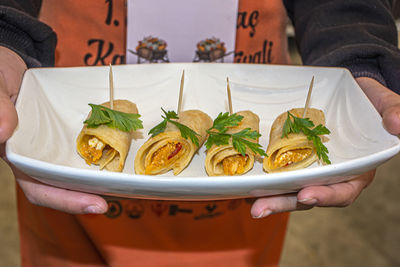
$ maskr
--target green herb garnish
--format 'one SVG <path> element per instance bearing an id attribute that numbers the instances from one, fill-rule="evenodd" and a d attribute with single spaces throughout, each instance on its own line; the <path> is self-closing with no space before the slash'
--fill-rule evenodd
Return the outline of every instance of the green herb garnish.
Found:
<path id="1" fill-rule="evenodd" d="M 308 140 L 313 141 L 314 146 L 315 146 L 318 158 L 323 160 L 326 164 L 332 164 L 327 154 L 329 153 L 327 147 L 323 144 L 321 139 L 319 135 L 330 134 L 330 130 L 321 124 L 320 124 L 314 128 L 314 123 L 308 118 L 300 118 L 293 115 L 288 111 L 288 116 L 283 126 L 282 134 L 281 138 L 287 137 L 289 133 L 296 133 L 303 132 L 306 136 Z"/>
<path id="2" fill-rule="evenodd" d="M 122 131 L 127 132 L 134 130 L 141 129 L 143 128 L 142 121 L 139 119 L 140 115 L 138 114 L 126 113 L 118 111 L 99 105 L 89 104 L 92 109 L 91 117 L 84 121 L 88 128 L 96 128 L 101 125 L 106 125 L 111 128 L 116 128 Z"/>
<path id="3" fill-rule="evenodd" d="M 230 140 L 232 140 L 232 145 L 241 155 L 245 156 L 247 147 L 255 153 L 260 155 L 267 156 L 267 155 L 258 143 L 252 142 L 246 139 L 257 140 L 261 136 L 258 132 L 249 128 L 244 129 L 239 132 L 231 134 L 227 133 L 228 129 L 239 125 L 243 118 L 243 116 L 236 114 L 229 115 L 229 112 L 223 113 L 221 112 L 214 121 L 212 127 L 206 131 L 208 132 L 209 136 L 205 145 L 207 149 L 210 149 L 213 144 L 217 146 L 228 145 Z"/>
<path id="4" fill-rule="evenodd" d="M 224 113 L 221 112 L 214 121 L 212 126 L 211 129 L 215 129 L 220 132 L 224 133 L 225 132 L 228 130 L 228 127 L 233 127 L 238 126 L 238 125 L 242 120 L 244 117 L 235 113 L 236 114 L 229 115 L 229 113 L 228 112 Z"/>
<path id="5" fill-rule="evenodd" d="M 200 135 L 188 127 L 172 119 L 180 119 L 175 111 L 170 111 L 166 112 L 163 108 L 161 108 L 165 115 L 166 116 L 161 116 L 164 120 L 160 123 L 151 129 L 149 132 L 152 136 L 153 137 L 165 131 L 167 124 L 167 123 L 171 123 L 175 125 L 179 130 L 181 132 L 181 136 L 186 139 L 190 139 L 196 146 L 199 146 L 199 140 L 197 136 L 201 136 Z"/>

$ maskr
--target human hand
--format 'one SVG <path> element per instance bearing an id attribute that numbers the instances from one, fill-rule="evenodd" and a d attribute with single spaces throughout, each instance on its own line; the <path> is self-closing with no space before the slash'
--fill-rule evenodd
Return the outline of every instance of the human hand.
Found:
<path id="1" fill-rule="evenodd" d="M 70 213 L 78 214 L 93 213 L 103 213 L 107 211 L 107 204 L 105 200 L 99 196 L 95 195 L 67 190 L 46 185 L 35 180 L 24 173 L 8 162 L 12 169 L 17 182 L 20 186 L 28 200 L 33 204 L 51 208 Z M 23 60 L 15 53 L 7 48 L 0 46 L 0 155 L 5 161 L 4 143 L 12 134 L 17 125 L 18 119 L 16 110 L 14 106 L 17 97 L 24 72 L 27 68 Z"/>
<path id="2" fill-rule="evenodd" d="M 272 214 L 291 211 L 311 209 L 313 207 L 344 207 L 353 203 L 360 194 L 374 179 L 375 170 L 372 170 L 356 177 L 350 181 L 324 186 L 312 186 L 303 188 L 297 193 L 267 197 L 258 199 L 254 202 L 251 211 L 251 215 L 255 218 L 262 218 Z M 362 77 L 356 79 L 357 82 L 367 96 L 380 114 L 383 120 L 383 125 L 389 133 L 396 135 L 400 135 L 400 96 L 387 88 L 375 80 L 370 78 Z"/>

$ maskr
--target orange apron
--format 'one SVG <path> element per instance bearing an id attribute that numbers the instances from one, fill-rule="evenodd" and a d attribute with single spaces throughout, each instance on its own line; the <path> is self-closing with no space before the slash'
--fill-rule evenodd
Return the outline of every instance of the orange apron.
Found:
<path id="1" fill-rule="evenodd" d="M 22 266 L 183 266 L 278 266 L 288 220 L 288 214 L 279 214 L 256 220 L 250 217 L 250 208 L 253 200 L 247 199 L 216 201 L 186 202 L 127 199 L 108 199 L 109 211 L 104 215 L 72 215 L 30 204 L 25 197 L 22 191 L 18 188 L 18 202 L 21 244 Z M 41 19 L 52 27 L 58 33 L 58 43 L 56 51 L 56 66 L 68 66 L 118 64 L 124 62 L 125 52 L 125 30 L 126 8 L 124 0 L 62 0 L 44 0 L 41 15 Z M 286 24 L 286 13 L 280 0 L 261 1 L 257 0 L 241 0 L 239 7 L 235 61 L 243 63 L 272 63 L 289 64 L 285 30 Z"/>

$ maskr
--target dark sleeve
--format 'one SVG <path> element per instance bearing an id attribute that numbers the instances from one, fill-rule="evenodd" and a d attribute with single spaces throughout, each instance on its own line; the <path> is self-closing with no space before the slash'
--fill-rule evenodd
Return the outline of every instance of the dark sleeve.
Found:
<path id="1" fill-rule="evenodd" d="M 354 77 L 369 77 L 373 78 L 400 94 L 400 53 L 398 47 L 397 31 L 391 8 L 391 1 L 385 0 L 305 0 L 298 1 L 293 0 L 283 0 L 295 28 L 296 42 L 305 65 L 345 67 L 351 71 Z"/>
<path id="2" fill-rule="evenodd" d="M 38 16 L 40 9 L 41 1 L 30 1 L 26 0 L 12 1 L 8 1 L 0 0 L 0 45 L 8 48 L 14 51 L 21 56 L 26 63 L 28 67 L 49 66 L 53 66 L 56 43 L 57 42 L 56 35 L 50 27 L 38 20 Z"/>

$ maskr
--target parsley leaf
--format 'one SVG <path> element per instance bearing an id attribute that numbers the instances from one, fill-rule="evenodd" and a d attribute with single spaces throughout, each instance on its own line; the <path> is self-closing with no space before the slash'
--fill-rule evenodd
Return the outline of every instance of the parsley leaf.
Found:
<path id="1" fill-rule="evenodd" d="M 287 137 L 289 133 L 298 133 L 302 132 L 306 135 L 307 139 L 313 142 L 318 158 L 323 160 L 326 164 L 332 164 L 327 154 L 329 153 L 327 147 L 323 144 L 321 139 L 319 135 L 330 134 L 330 130 L 321 124 L 320 124 L 314 128 L 314 123 L 308 118 L 300 118 L 295 116 L 288 111 L 288 115 L 283 127 L 281 138 Z"/>
<path id="2" fill-rule="evenodd" d="M 180 130 L 182 138 L 188 139 L 188 138 L 197 146 L 199 146 L 199 141 L 197 136 L 201 136 L 185 125 L 182 124 L 176 121 L 169 120 L 169 122 L 175 125 Z"/>
<path id="3" fill-rule="evenodd" d="M 224 113 L 221 112 L 214 121 L 213 124 L 212 128 L 213 128 L 220 132 L 224 132 L 230 127 L 238 126 L 238 125 L 243 118 L 243 116 L 236 114 L 229 115 L 229 113 L 228 112 Z"/>
<path id="4" fill-rule="evenodd" d="M 89 104 L 90 107 L 91 105 L 92 110 L 91 117 L 84 121 L 84 123 L 88 124 L 87 127 L 92 128 L 98 127 L 98 126 L 102 124 L 106 124 L 110 122 L 111 120 L 107 113 L 103 112 L 100 105 Z"/>
<path id="5" fill-rule="evenodd" d="M 162 108 L 161 108 L 165 116 L 161 116 L 164 120 L 160 123 L 151 129 L 149 132 L 152 136 L 153 137 L 165 131 L 168 122 L 173 124 L 178 128 L 181 133 L 181 136 L 186 139 L 190 139 L 196 146 L 199 146 L 199 140 L 197 136 L 201 136 L 200 135 L 187 126 L 180 123 L 171 119 L 180 119 L 175 111 L 166 111 Z"/>
<path id="6" fill-rule="evenodd" d="M 162 108 L 161 108 L 165 115 L 168 119 L 179 119 L 179 118 L 176 112 L 174 111 L 168 111 L 168 112 L 166 111 Z"/>
<path id="7" fill-rule="evenodd" d="M 232 144 L 235 150 L 237 150 L 241 155 L 245 156 L 247 147 L 251 150 L 256 154 L 267 156 L 260 144 L 248 140 L 246 139 L 256 140 L 262 135 L 256 131 L 249 128 L 245 128 L 239 132 L 231 134 L 226 133 L 230 127 L 234 127 L 239 125 L 243 118 L 244 117 L 235 113 L 231 115 L 227 112 L 225 113 L 220 113 L 214 121 L 213 125 L 207 132 L 209 136 L 205 145 L 207 149 L 210 149 L 213 144 L 217 146 L 228 145 L 230 140 L 232 140 Z"/>
<path id="8" fill-rule="evenodd" d="M 127 132 L 134 130 L 141 129 L 143 128 L 142 121 L 138 118 L 141 118 L 139 114 L 126 113 L 110 109 L 101 105 L 89 104 L 92 109 L 91 117 L 84 121 L 88 128 L 96 128 L 101 125 L 106 125 L 111 128 L 116 128 L 122 131 Z"/>
<path id="9" fill-rule="evenodd" d="M 207 132 L 209 135 L 205 145 L 207 149 L 210 149 L 213 144 L 214 144 L 217 146 L 219 146 L 229 144 L 229 141 L 232 135 L 223 133 L 211 131 L 208 130 Z"/>
<path id="10" fill-rule="evenodd" d="M 152 136 L 153 137 L 165 131 L 165 129 L 167 125 L 167 121 L 164 119 L 163 121 L 151 129 L 148 134 L 151 134 Z"/>

